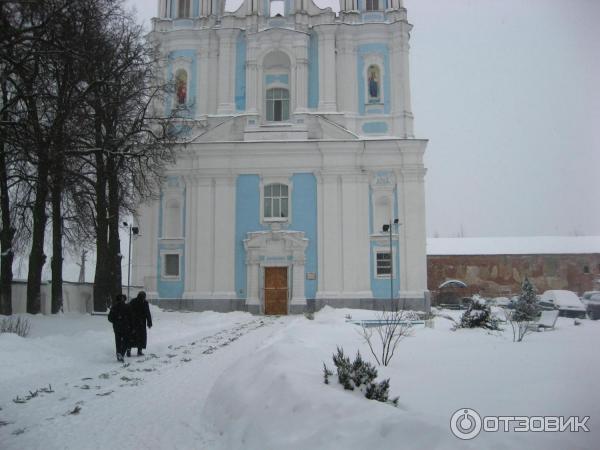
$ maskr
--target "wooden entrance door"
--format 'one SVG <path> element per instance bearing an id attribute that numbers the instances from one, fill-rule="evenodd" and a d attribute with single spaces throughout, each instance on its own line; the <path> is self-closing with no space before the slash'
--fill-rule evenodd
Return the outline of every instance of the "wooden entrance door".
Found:
<path id="1" fill-rule="evenodd" d="M 288 286 L 287 279 L 287 267 L 265 267 L 264 290 L 265 315 L 287 315 L 287 309 Z"/>

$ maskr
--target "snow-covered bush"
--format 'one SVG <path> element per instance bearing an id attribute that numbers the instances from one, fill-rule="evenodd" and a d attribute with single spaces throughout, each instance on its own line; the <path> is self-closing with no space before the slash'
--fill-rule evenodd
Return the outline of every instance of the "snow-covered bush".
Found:
<path id="1" fill-rule="evenodd" d="M 3 319 L 0 323 L 0 333 L 12 333 L 16 334 L 21 337 L 25 337 L 29 334 L 30 328 L 30 324 L 28 320 L 24 318 L 11 316 Z"/>
<path id="2" fill-rule="evenodd" d="M 498 318 L 492 314 L 490 306 L 482 303 L 475 298 L 469 305 L 467 310 L 463 314 L 456 328 L 483 328 L 491 330 L 500 330 Z"/>
<path id="3" fill-rule="evenodd" d="M 366 398 L 383 402 L 388 402 L 397 405 L 398 401 L 397 397 L 389 401 L 389 379 L 383 381 L 378 383 L 374 381 L 378 375 L 375 366 L 363 360 L 359 351 L 352 363 L 349 357 L 345 356 L 342 348 L 338 347 L 337 353 L 333 355 L 333 362 L 336 367 L 339 383 L 343 385 L 344 389 L 349 390 L 357 389 L 365 393 Z M 325 384 L 329 384 L 329 378 L 333 374 L 324 363 L 324 380 Z"/>

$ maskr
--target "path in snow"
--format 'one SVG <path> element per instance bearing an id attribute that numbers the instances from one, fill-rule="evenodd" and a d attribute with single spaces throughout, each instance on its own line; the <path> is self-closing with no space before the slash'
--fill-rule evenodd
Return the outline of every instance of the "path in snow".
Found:
<path id="1" fill-rule="evenodd" d="M 79 377 L 55 380 L 44 386 L 36 386 L 25 392 L 13 392 L 11 398 L 0 398 L 0 405 L 6 406 L 4 412 L 0 406 L 0 447 L 8 449 L 12 445 L 18 448 L 22 437 L 27 434 L 46 434 L 40 429 L 64 417 L 94 414 L 94 408 L 98 409 L 97 413 L 103 414 L 107 406 L 105 402 L 111 398 L 121 397 L 124 389 L 143 385 L 148 381 L 157 382 L 161 379 L 176 379 L 174 371 L 211 355 L 235 343 L 241 338 L 254 331 L 275 324 L 277 317 L 251 317 L 250 320 L 240 322 L 207 336 L 200 336 L 183 344 L 167 346 L 168 351 L 164 354 L 148 353 L 142 357 L 133 356 L 126 359 L 126 363 L 114 369 Z M 148 397 L 142 388 L 134 397 L 142 401 L 138 408 L 143 409 Z M 125 407 L 114 406 L 124 412 L 123 422 L 127 423 L 127 416 L 132 415 Z M 34 440 L 41 446 L 47 441 L 38 438 Z M 88 441 L 86 446 L 95 441 Z"/>

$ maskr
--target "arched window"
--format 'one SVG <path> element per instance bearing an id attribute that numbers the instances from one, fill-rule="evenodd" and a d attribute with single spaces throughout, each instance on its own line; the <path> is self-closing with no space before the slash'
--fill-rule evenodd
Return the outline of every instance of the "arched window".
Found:
<path id="1" fill-rule="evenodd" d="M 179 0 L 178 3 L 178 18 L 186 18 L 190 17 L 190 4 L 191 0 Z"/>
<path id="2" fill-rule="evenodd" d="M 182 106 L 186 104 L 187 100 L 187 85 L 188 77 L 187 73 L 184 69 L 180 69 L 176 71 L 175 78 L 175 91 L 177 103 L 178 106 Z"/>
<path id="3" fill-rule="evenodd" d="M 288 205 L 289 201 L 288 194 L 288 186 L 280 183 L 275 183 L 264 186 L 264 209 L 263 213 L 265 219 L 277 219 L 288 218 Z"/>
<path id="4" fill-rule="evenodd" d="M 379 0 L 366 0 L 366 10 L 369 11 L 378 11 L 379 9 Z"/>
<path id="5" fill-rule="evenodd" d="M 182 233 L 181 220 L 181 206 L 179 201 L 175 199 L 170 199 L 166 204 L 164 221 L 165 227 L 163 235 L 168 238 L 181 237 Z"/>
<path id="6" fill-rule="evenodd" d="M 381 98 L 381 80 L 379 67 L 376 65 L 370 65 L 367 71 L 368 79 L 367 83 L 368 97 L 369 102 L 372 103 L 379 102 Z"/>
<path id="7" fill-rule="evenodd" d="M 289 120 L 289 90 L 282 88 L 273 88 L 266 91 L 266 111 L 267 121 L 285 121 Z"/>

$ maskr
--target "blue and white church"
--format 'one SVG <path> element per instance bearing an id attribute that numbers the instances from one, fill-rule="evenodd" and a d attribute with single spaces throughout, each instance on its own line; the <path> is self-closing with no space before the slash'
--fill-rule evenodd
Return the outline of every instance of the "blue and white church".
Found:
<path id="1" fill-rule="evenodd" d="M 136 218 L 142 235 L 133 242 L 133 283 L 143 286 L 155 304 L 193 310 L 244 310 L 259 314 L 296 313 L 325 305 L 379 309 L 395 297 L 415 309 L 428 309 L 423 155 L 428 141 L 414 138 L 409 77 L 409 42 L 411 27 L 402 0 L 340 0 L 340 13 L 317 7 L 312 0 L 245 0 L 236 11 L 225 11 L 223 0 L 159 0 L 151 37 L 160 46 L 165 79 L 173 82 L 173 91 L 158 107 L 160 114 L 175 115 L 181 139 L 177 162 L 169 168 L 159 200 L 139 206 Z M 382 226 L 392 223 L 391 233 Z"/>

